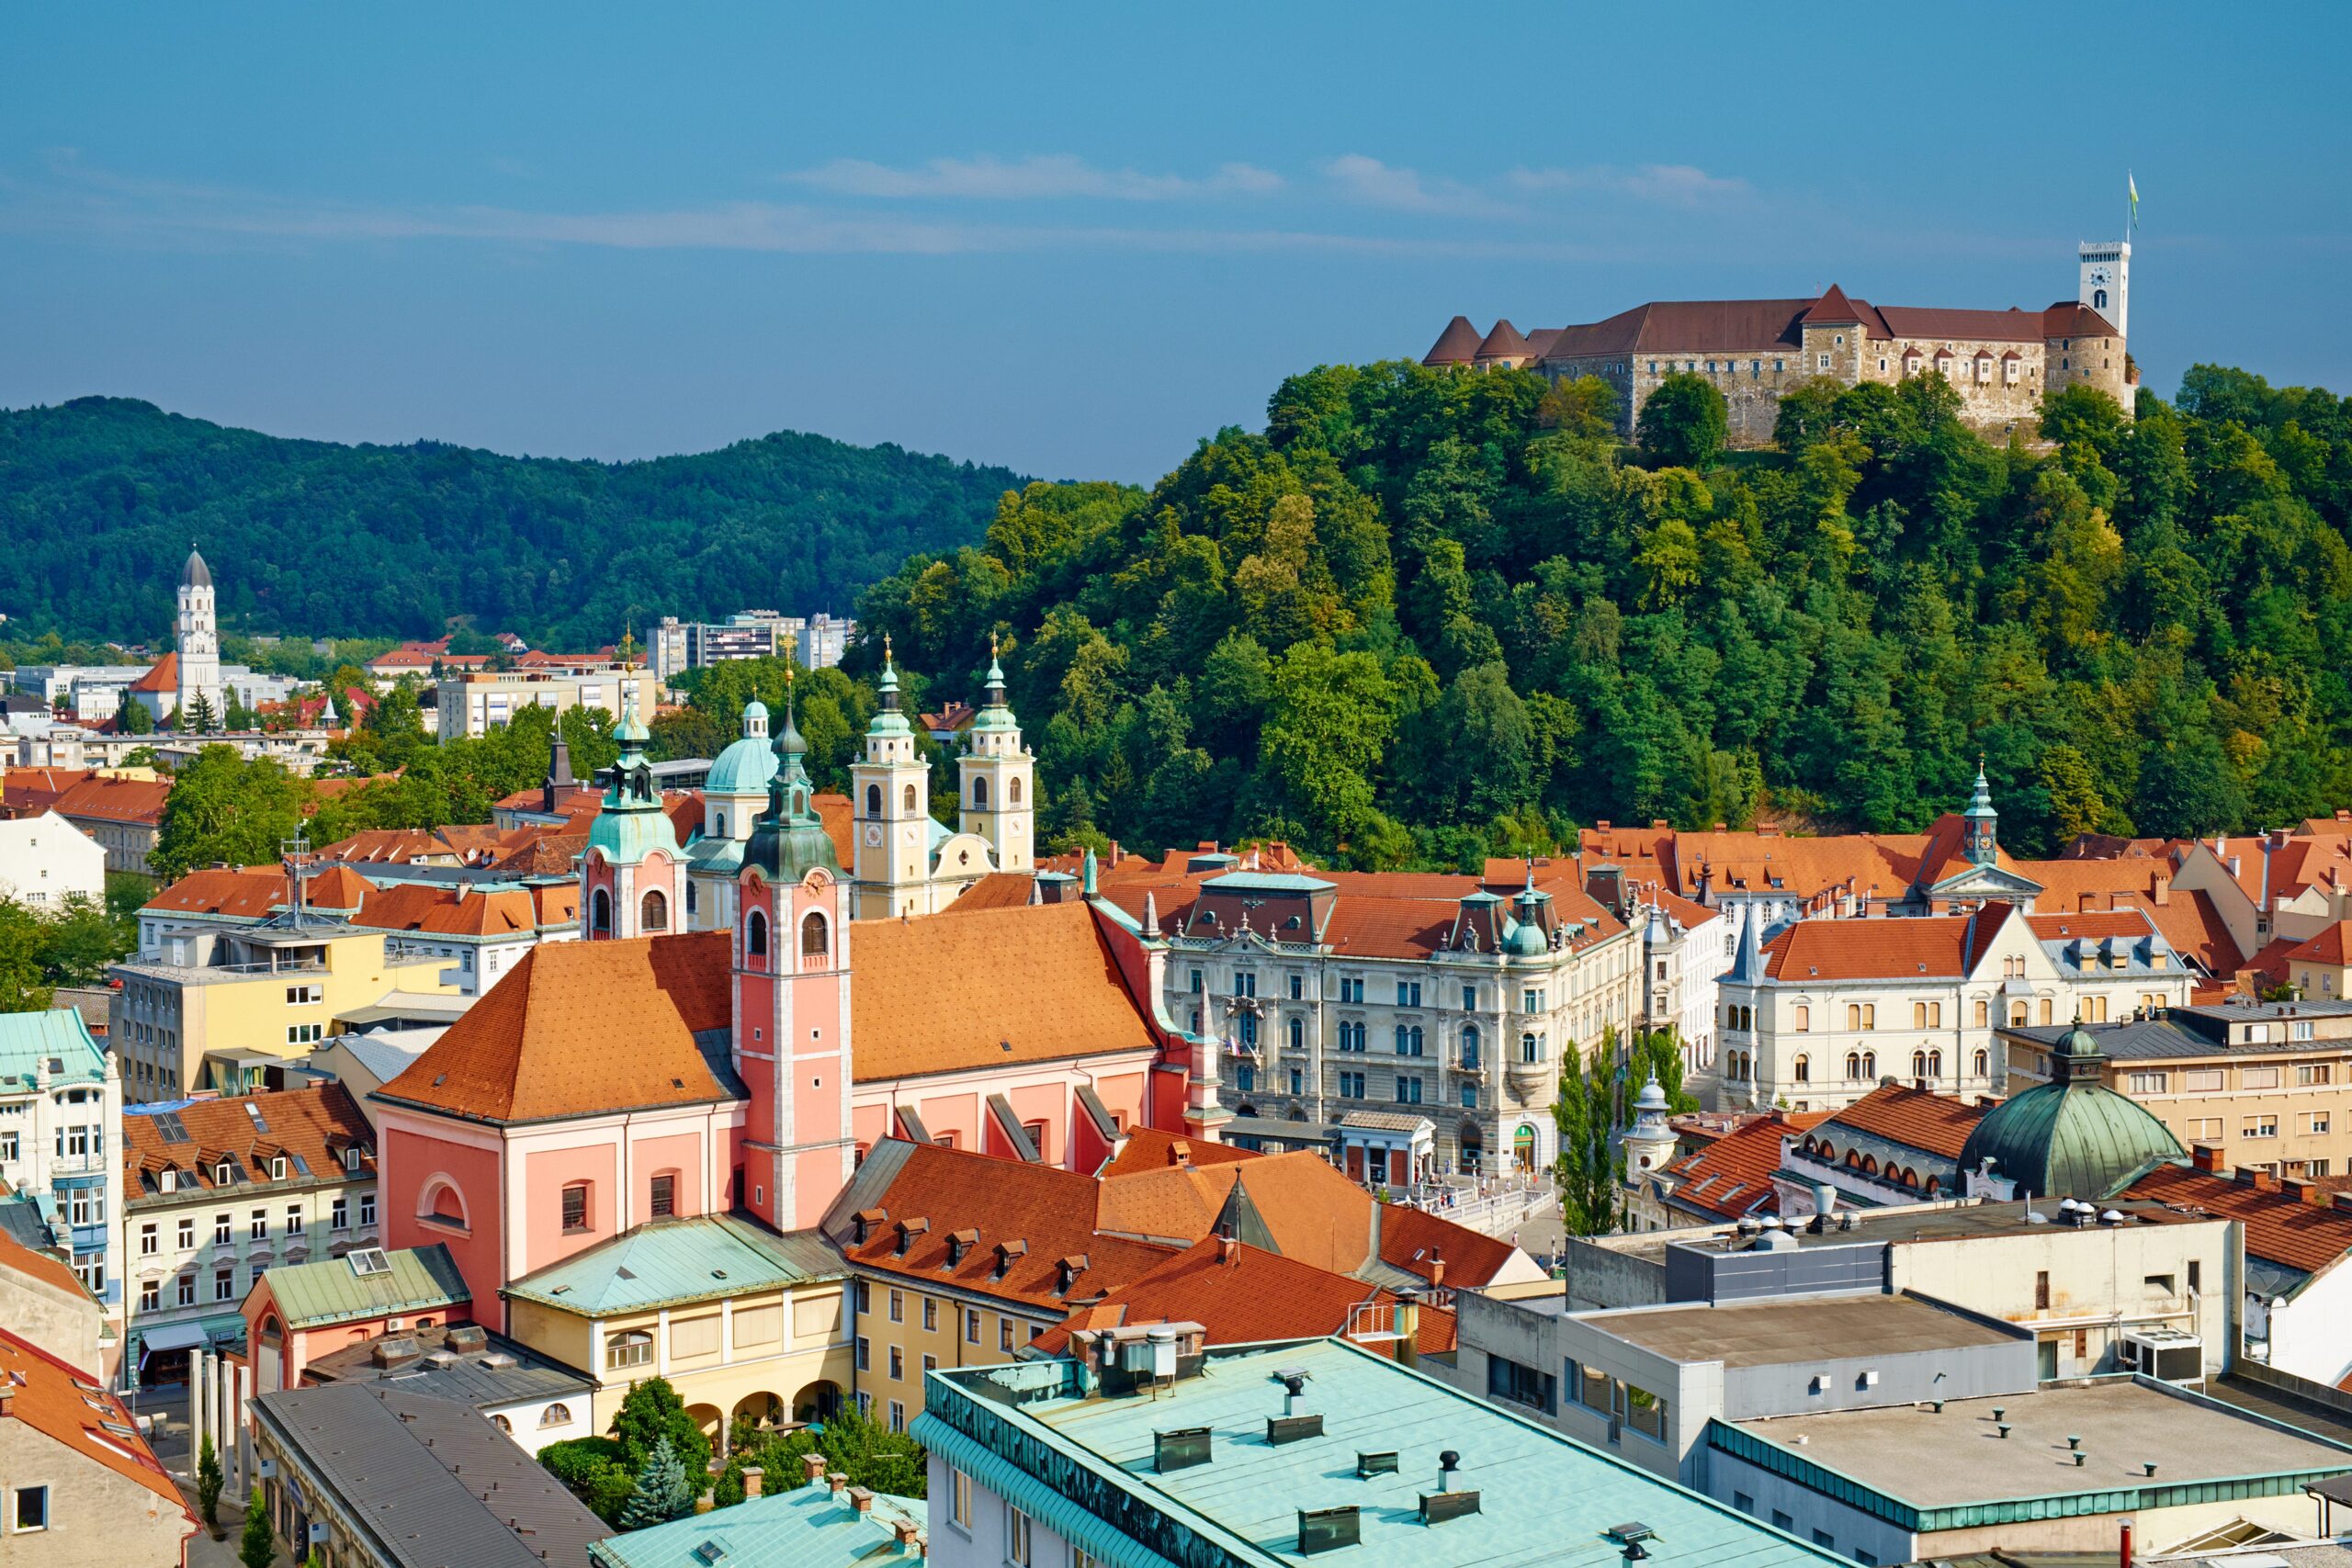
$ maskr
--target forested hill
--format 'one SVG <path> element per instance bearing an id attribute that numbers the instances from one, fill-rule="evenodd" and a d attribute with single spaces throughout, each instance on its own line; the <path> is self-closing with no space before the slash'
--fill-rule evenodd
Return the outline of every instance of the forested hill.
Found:
<path id="1" fill-rule="evenodd" d="M 94 398 L 0 415 L 0 609 L 28 630 L 149 641 L 169 636 L 177 573 L 194 540 L 216 576 L 224 625 L 242 631 L 322 636 L 438 636 L 447 616 L 470 614 L 482 633 L 511 629 L 553 647 L 596 647 L 662 613 L 706 619 L 747 607 L 841 612 L 913 551 L 953 549 L 978 537 L 1000 495 L 1023 479 L 1008 470 L 786 432 L 712 452 L 621 464 L 513 457 L 435 443 L 356 446 L 279 438 L 166 413 L 141 400 Z"/>
<path id="2" fill-rule="evenodd" d="M 1990 444 L 1958 423 L 1956 395 L 1938 378 L 1846 390 L 1816 383 L 1784 406 L 1778 451 L 1722 453 L 1720 397 L 1695 377 L 1645 405 L 1642 446 L 1624 449 L 1607 433 L 1605 387 L 1388 364 L 1295 376 L 1272 396 L 1266 432 L 1222 431 L 1148 493 L 1096 484 L 1034 485 L 1001 507 L 983 545 L 916 559 L 865 597 L 867 630 L 893 630 L 901 664 L 970 692 L 993 627 L 1008 634 L 1012 698 L 1041 760 L 1048 840 L 1114 836 L 1135 847 L 1277 833 L 1355 863 L 1461 863 L 1543 843 L 1598 818 L 1747 825 L 1761 813 L 1819 826 L 1914 831 L 1963 803 L 1982 755 L 2012 849 L 2046 852 L 2074 832 L 2245 831 L 2352 803 L 2352 409 L 2336 398 L 2209 367 L 2190 372 L 2174 405 L 2143 393 L 2135 421 L 2087 389 L 2053 398 L 2040 443 Z"/>

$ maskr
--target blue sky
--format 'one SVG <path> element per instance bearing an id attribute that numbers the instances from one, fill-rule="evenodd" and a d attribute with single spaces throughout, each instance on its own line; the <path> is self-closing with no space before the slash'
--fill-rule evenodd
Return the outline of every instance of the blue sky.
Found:
<path id="1" fill-rule="evenodd" d="M 2199 359 L 2352 390 L 2348 6 L 1169 6 L 433 5 L 17 7 L 0 28 L 0 407 L 112 392 L 228 423 L 337 440 L 447 439 L 507 451 L 616 458 L 703 448 L 786 427 L 1069 475 L 1150 479 L 1220 423 L 1257 424 L 1280 377 L 1317 363 L 1420 355 L 1453 311 L 1531 328 L 1599 317 L 1648 298 L 1809 294 L 1830 281 L 1881 303 L 2036 307 L 2074 293 L 2075 243 L 2118 232 L 2127 165 L 2143 196 L 2133 276 L 2133 348 L 2150 385 L 2167 394 Z"/>

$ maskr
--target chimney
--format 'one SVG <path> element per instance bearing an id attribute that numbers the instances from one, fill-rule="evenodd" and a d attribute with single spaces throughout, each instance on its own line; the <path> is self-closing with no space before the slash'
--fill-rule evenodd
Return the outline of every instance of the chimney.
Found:
<path id="1" fill-rule="evenodd" d="M 812 1453 L 802 1456 L 805 1485 L 814 1486 L 824 1482 L 827 1459 L 822 1453 Z"/>
<path id="2" fill-rule="evenodd" d="M 2154 874 L 2152 896 L 2154 903 L 2160 908 L 2169 905 L 2171 877 L 2167 872 L 2160 871 Z"/>
<path id="3" fill-rule="evenodd" d="M 13 1416 L 14 1391 L 12 1386 L 0 1385 L 0 1419 L 5 1419 Z"/>
<path id="4" fill-rule="evenodd" d="M 2199 1142 L 2192 1145 L 2192 1166 L 2198 1171 L 2211 1174 L 2222 1174 L 2225 1168 L 2223 1145 L 2217 1143 Z"/>
<path id="5" fill-rule="evenodd" d="M 863 1485 L 850 1487 L 847 1494 L 853 1509 L 861 1516 L 870 1514 L 873 1506 L 874 1493 Z"/>
<path id="6" fill-rule="evenodd" d="M 902 1518 L 894 1524 L 894 1538 L 897 1544 L 902 1548 L 912 1546 L 917 1542 L 922 1529 L 913 1520 Z"/>
<path id="7" fill-rule="evenodd" d="M 1238 1253 L 1238 1244 L 1232 1235 L 1220 1233 L 1216 1238 L 1216 1259 L 1221 1265 L 1234 1262 Z"/>
<path id="8" fill-rule="evenodd" d="M 829 1490 L 837 1496 L 847 1487 L 848 1478 L 844 1472 L 831 1472 L 825 1474 L 824 1479 Z"/>
<path id="9" fill-rule="evenodd" d="M 763 1468 L 759 1466 L 749 1466 L 742 1472 L 742 1478 L 746 1498 L 757 1498 L 763 1495 Z"/>
<path id="10" fill-rule="evenodd" d="M 2119 1568 L 2133 1568 L 2133 1528 L 2132 1518 L 2126 1517 L 2120 1522 Z"/>
<path id="11" fill-rule="evenodd" d="M 2300 1178 L 2283 1178 L 2280 1182 L 2281 1190 L 2299 1204 L 2318 1207 L 2327 1207 L 2328 1194 L 2324 1189 L 2311 1180 Z"/>
<path id="12" fill-rule="evenodd" d="M 1444 1280 L 1446 1265 L 1440 1249 L 1434 1247 L 1430 1250 L 1429 1261 L 1430 1267 L 1430 1280 L 1432 1287 L 1442 1287 Z"/>
<path id="13" fill-rule="evenodd" d="M 1397 1292 L 1395 1310 L 1396 1358 L 1401 1365 L 1411 1366 L 1418 1364 L 1418 1336 L 1420 1314 L 1420 1299 L 1419 1291 L 1408 1290 Z"/>
<path id="14" fill-rule="evenodd" d="M 2278 1190 L 2278 1179 L 2271 1173 L 2255 1167 L 2243 1166 L 2235 1168 L 2232 1177 L 2238 1184 L 2251 1187 L 2257 1191 L 2275 1192 Z"/>
<path id="15" fill-rule="evenodd" d="M 1189 1141 L 1182 1139 L 1171 1140 L 1169 1149 L 1169 1163 L 1173 1166 L 1188 1166 L 1191 1162 L 1191 1152 Z"/>

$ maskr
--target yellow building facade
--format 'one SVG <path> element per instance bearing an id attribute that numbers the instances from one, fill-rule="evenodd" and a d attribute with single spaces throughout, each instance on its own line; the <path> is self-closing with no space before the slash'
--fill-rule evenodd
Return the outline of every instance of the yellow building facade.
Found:
<path id="1" fill-rule="evenodd" d="M 854 1367 L 848 1272 L 838 1255 L 811 1232 L 780 1235 L 740 1215 L 706 1215 L 650 1222 L 506 1286 L 507 1335 L 533 1350 L 585 1372 L 594 1381 L 592 1430 L 605 1433 L 634 1383 L 657 1375 L 668 1379 L 719 1453 L 726 1450 L 728 1431 L 740 1418 L 773 1430 L 835 1414 L 849 1396 Z"/>

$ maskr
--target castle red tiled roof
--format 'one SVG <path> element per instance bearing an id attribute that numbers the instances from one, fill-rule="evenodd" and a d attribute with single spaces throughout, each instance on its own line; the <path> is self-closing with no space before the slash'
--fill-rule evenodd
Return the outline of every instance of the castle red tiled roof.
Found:
<path id="1" fill-rule="evenodd" d="M 369 894 L 354 922 L 368 928 L 462 936 L 493 937 L 534 934 L 538 925 L 534 902 L 526 891 L 511 888 L 478 893 L 433 884 L 396 884 Z"/>
<path id="2" fill-rule="evenodd" d="M 10 1386 L 9 1416 L 65 1448 L 157 1494 L 187 1520 L 191 1534 L 197 1526 L 177 1488 L 136 1427 L 133 1416 L 116 1396 L 85 1379 L 70 1366 L 9 1330 L 0 1327 L 0 1375 Z M 51 1473 L 45 1466 L 35 1473 Z"/>
<path id="3" fill-rule="evenodd" d="M 1467 365 L 1475 359 L 1481 341 L 1480 336 L 1466 317 L 1457 314 L 1448 323 L 1421 362 L 1424 366 Z"/>
<path id="4" fill-rule="evenodd" d="M 1389 1204 L 1379 1207 L 1381 1261 L 1446 1287 L 1475 1287 L 1492 1281 L 1511 1259 L 1517 1249 L 1509 1242 L 1448 1221 L 1440 1214 L 1406 1205 Z"/>
<path id="5" fill-rule="evenodd" d="M 1073 1330 L 1175 1322 L 1199 1323 L 1212 1346 L 1341 1335 L 1366 1323 L 1356 1310 L 1363 1306 L 1394 1307 L 1393 1292 L 1239 1242 L 1227 1247 L 1210 1237 L 1165 1260 L 1038 1336 L 1031 1347 L 1044 1356 L 1064 1355 Z M 1445 1354 L 1455 1348 L 1455 1324 L 1451 1311 L 1424 1305 L 1415 1345 L 1422 1354 Z M 1385 1314 L 1374 1320 L 1385 1328 Z"/>
<path id="6" fill-rule="evenodd" d="M 1532 353 L 1528 342 L 1507 319 L 1499 319 L 1480 344 L 1476 357 L 1482 360 L 1525 356 Z"/>
<path id="7" fill-rule="evenodd" d="M 1952 1097 L 1895 1084 L 1883 1084 L 1810 1130 L 1819 1136 L 1834 1138 L 1840 1129 L 1850 1129 L 1950 1159 L 1957 1159 L 1985 1108 Z"/>
<path id="8" fill-rule="evenodd" d="M 718 931 L 628 940 L 537 944 L 409 1067 L 378 1091 L 390 1099 L 472 1120 L 521 1122 L 664 1105 L 704 1103 L 729 1097 L 695 1043 L 695 1035 L 731 1027 L 730 932 Z"/>
<path id="9" fill-rule="evenodd" d="M 1777 1213 L 1777 1193 L 1770 1177 L 1781 1164 L 1783 1138 L 1807 1131 L 1828 1119 L 1829 1112 L 1783 1113 L 1752 1122 L 1697 1150 L 1668 1162 L 1662 1173 L 1677 1179 L 1671 1195 L 1675 1205 L 1733 1220 L 1750 1213 L 1760 1215 Z"/>
<path id="10" fill-rule="evenodd" d="M 2308 1273 L 2318 1271 L 2352 1249 L 2352 1213 L 2301 1201 L 2285 1191 L 2265 1191 L 2227 1176 L 2197 1170 L 2188 1165 L 2168 1164 L 2154 1168 L 2130 1184 L 2121 1196 L 2202 1211 L 2242 1222 L 2246 1255 Z"/>

